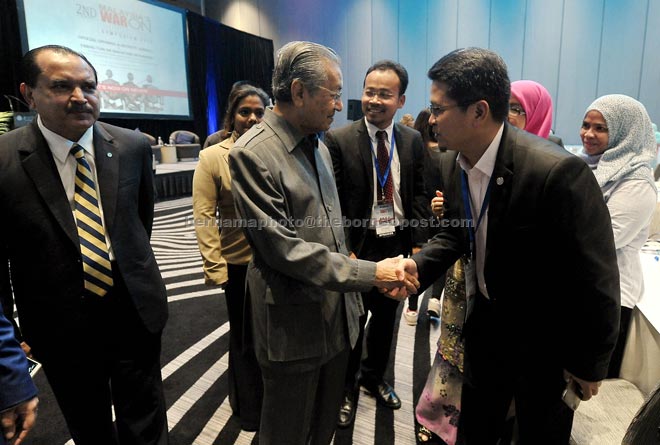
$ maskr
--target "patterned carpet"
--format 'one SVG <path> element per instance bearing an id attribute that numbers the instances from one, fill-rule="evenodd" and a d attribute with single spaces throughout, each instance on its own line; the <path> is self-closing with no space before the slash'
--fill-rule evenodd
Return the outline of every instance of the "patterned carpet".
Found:
<path id="1" fill-rule="evenodd" d="M 203 283 L 201 260 L 192 226 L 186 222 L 192 217 L 191 197 L 156 204 L 152 243 L 168 292 L 170 318 L 163 335 L 162 372 L 167 402 L 171 445 L 258 445 L 258 435 L 241 431 L 231 413 L 227 397 L 227 369 L 228 327 L 226 306 L 221 291 L 207 288 Z M 391 363 L 386 378 L 393 383 L 402 401 L 402 409 L 394 411 L 377 406 L 372 397 L 361 393 L 354 427 L 346 430 L 338 430 L 334 441 L 336 445 L 361 444 L 367 445 L 415 444 L 413 401 L 417 399 L 425 382 L 438 335 L 437 326 L 429 324 L 427 316 L 421 316 L 417 327 L 409 327 L 401 316 L 400 306 Z M 25 445 L 73 445 L 59 410 L 42 371 L 36 377 L 41 399 L 38 424 Z M 426 298 L 420 301 L 420 313 L 425 314 Z"/>

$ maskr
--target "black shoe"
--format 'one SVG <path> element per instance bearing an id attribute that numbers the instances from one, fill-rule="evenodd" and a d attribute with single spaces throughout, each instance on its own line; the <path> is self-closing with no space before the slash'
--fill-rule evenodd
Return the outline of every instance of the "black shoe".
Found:
<path id="1" fill-rule="evenodd" d="M 259 426 L 260 426 L 259 422 L 241 422 L 241 428 L 243 431 L 250 432 L 255 432 L 259 430 Z"/>
<path id="2" fill-rule="evenodd" d="M 369 393 L 376 398 L 377 402 L 383 406 L 393 409 L 399 409 L 401 406 L 401 402 L 394 390 L 392 386 L 383 380 L 379 382 L 375 383 L 373 381 L 361 380 L 360 385 L 366 389 L 368 393 Z"/>
<path id="3" fill-rule="evenodd" d="M 357 402 L 356 400 L 357 398 L 355 393 L 346 390 L 339 412 L 338 420 L 337 424 L 339 428 L 346 428 L 350 426 L 354 422 Z"/>

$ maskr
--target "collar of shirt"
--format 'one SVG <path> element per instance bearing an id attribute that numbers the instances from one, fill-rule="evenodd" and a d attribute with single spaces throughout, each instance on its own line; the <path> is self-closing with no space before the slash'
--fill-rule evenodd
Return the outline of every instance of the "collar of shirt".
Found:
<path id="1" fill-rule="evenodd" d="M 69 156 L 71 147 L 76 143 L 82 146 L 86 152 L 92 156 L 94 156 L 93 133 L 93 127 L 89 127 L 77 142 L 69 140 L 46 128 L 42 121 L 40 116 L 37 116 L 37 122 L 38 126 L 47 142 L 50 149 L 54 157 L 61 163 L 65 163 L 68 156 Z"/>
<path id="2" fill-rule="evenodd" d="M 484 153 L 478 161 L 473 167 L 470 167 L 468 163 L 461 153 L 457 156 L 457 161 L 462 169 L 470 176 L 471 173 L 479 172 L 483 175 L 489 178 L 492 176 L 500 143 L 503 135 L 504 124 L 502 124 L 494 138 Z"/>
<path id="3" fill-rule="evenodd" d="M 275 134 L 283 143 L 290 154 L 305 138 L 307 136 L 301 133 L 291 125 L 289 123 L 285 118 L 277 114 L 269 109 L 265 110 L 264 118 L 262 122 L 267 124 L 272 129 Z"/>
<path id="4" fill-rule="evenodd" d="M 365 116 L 365 122 L 369 136 L 374 145 L 375 148 L 377 144 L 376 131 L 385 131 L 387 135 L 387 139 L 386 144 L 391 144 L 394 125 L 394 121 L 391 122 L 389 126 L 382 130 L 374 125 L 368 122 Z"/>

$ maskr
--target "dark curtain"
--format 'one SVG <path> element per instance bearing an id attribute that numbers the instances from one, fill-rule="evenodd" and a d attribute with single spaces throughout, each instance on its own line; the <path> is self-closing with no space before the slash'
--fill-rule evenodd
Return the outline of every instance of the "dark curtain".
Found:
<path id="1" fill-rule="evenodd" d="M 248 80 L 254 85 L 264 89 L 269 96 L 271 96 L 271 78 L 274 65 L 274 53 L 272 40 L 261 38 L 229 27 L 204 17 L 204 31 L 206 35 L 207 48 L 213 48 L 214 53 L 206 59 L 209 64 L 207 71 L 215 74 L 215 90 L 217 94 L 217 128 L 222 129 L 222 121 L 227 105 L 227 99 L 233 83 L 240 80 Z M 198 14 L 189 13 L 189 23 L 194 23 L 190 16 Z M 214 99 L 209 97 L 209 101 Z"/>
<path id="2" fill-rule="evenodd" d="M 273 45 L 272 41 L 230 28 L 193 12 L 187 11 L 188 41 L 188 66 L 191 108 L 193 116 L 192 120 L 154 119 L 118 119 L 102 118 L 101 120 L 124 128 L 139 129 L 156 137 L 161 136 L 165 142 L 171 132 L 182 129 L 195 132 L 203 142 L 208 134 L 209 122 L 209 113 L 218 130 L 222 127 L 221 123 L 226 105 L 226 100 L 233 83 L 239 80 L 249 80 L 266 91 L 270 96 L 270 81 L 274 62 Z M 21 80 L 20 61 L 22 56 L 16 4 L 16 0 L 0 0 L 0 82 L 0 96 L 6 94 L 20 97 L 18 86 Z M 0 98 L 0 110 L 9 110 L 9 105 L 4 98 Z M 215 90 L 217 97 L 208 97 L 207 92 Z M 19 111 L 14 100 L 14 110 Z M 211 81 L 215 85 L 206 85 Z M 20 111 L 28 111 L 23 107 Z"/>
<path id="3" fill-rule="evenodd" d="M 19 87 L 20 75 L 20 61 L 22 56 L 21 49 L 16 0 L 2 0 L 0 3 L 0 111 L 10 111 L 10 105 L 3 95 L 9 95 L 20 97 Z M 12 99 L 14 111 L 27 111 L 29 110 L 16 101 Z"/>

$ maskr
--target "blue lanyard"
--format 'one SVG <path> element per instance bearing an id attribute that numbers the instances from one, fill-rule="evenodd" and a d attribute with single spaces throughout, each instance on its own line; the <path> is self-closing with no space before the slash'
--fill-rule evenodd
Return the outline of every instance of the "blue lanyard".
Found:
<path id="1" fill-rule="evenodd" d="M 373 142 L 370 140 L 376 173 L 381 189 L 383 189 L 386 183 L 391 170 L 391 166 L 395 144 L 394 129 L 392 132 L 392 137 L 391 146 L 389 154 L 389 158 L 387 166 L 386 171 L 381 175 L 377 157 L 376 151 L 373 146 Z"/>
<path id="2" fill-rule="evenodd" d="M 471 203 L 466 171 L 463 170 L 461 176 L 462 193 L 466 215 L 468 222 L 468 228 L 470 244 L 470 253 L 472 258 L 474 256 L 475 248 L 475 233 L 478 229 L 489 205 L 492 182 L 492 180 L 489 181 L 485 195 L 481 207 L 479 216 L 476 225 L 473 224 L 473 220 L 471 208 Z"/>

